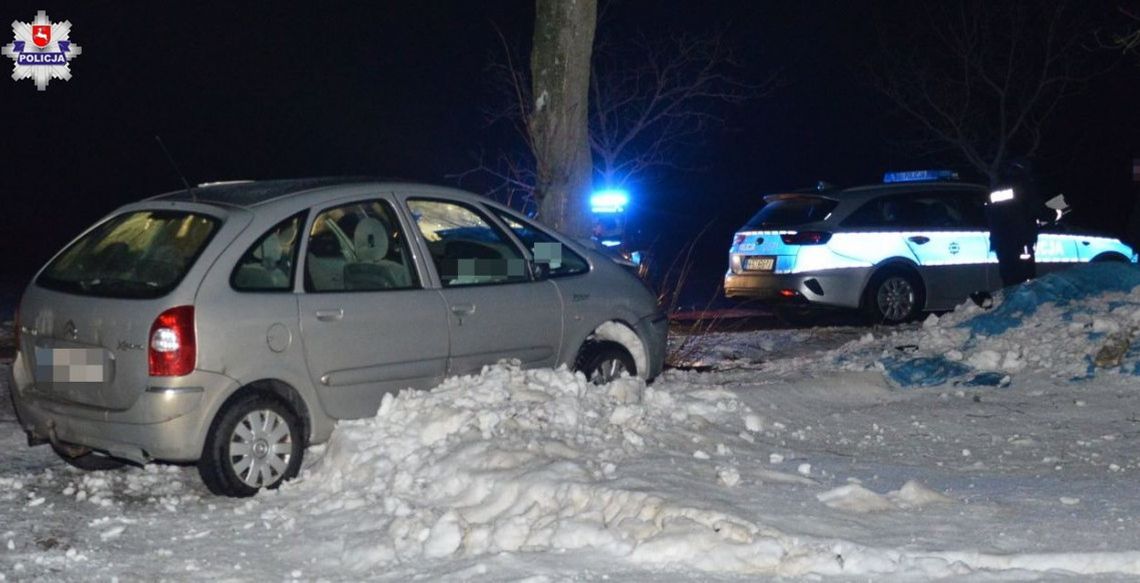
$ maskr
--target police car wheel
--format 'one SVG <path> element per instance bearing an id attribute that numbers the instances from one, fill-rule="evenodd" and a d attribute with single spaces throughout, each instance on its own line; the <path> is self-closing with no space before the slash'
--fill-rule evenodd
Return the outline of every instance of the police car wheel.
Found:
<path id="1" fill-rule="evenodd" d="M 864 306 L 867 314 L 874 323 L 896 324 L 914 319 L 921 309 L 924 300 L 923 289 L 916 276 L 903 270 L 888 270 L 875 274 L 867 288 Z"/>

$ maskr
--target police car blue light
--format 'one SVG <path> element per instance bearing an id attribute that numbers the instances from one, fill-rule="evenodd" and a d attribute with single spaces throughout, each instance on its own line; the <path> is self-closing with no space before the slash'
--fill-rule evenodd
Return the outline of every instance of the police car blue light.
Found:
<path id="1" fill-rule="evenodd" d="M 883 183 L 900 183 L 955 180 L 959 180 L 959 175 L 955 172 L 948 170 L 919 170 L 915 171 L 888 172 L 883 175 Z"/>

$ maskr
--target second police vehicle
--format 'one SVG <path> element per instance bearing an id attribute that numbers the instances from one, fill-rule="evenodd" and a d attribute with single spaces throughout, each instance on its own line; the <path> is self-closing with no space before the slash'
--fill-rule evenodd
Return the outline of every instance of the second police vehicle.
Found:
<path id="1" fill-rule="evenodd" d="M 724 287 L 726 296 L 784 302 L 794 305 L 861 309 L 874 321 L 894 323 L 913 319 L 924 311 L 950 310 L 976 291 L 993 291 L 1001 287 L 996 255 L 991 251 L 985 209 L 990 192 L 985 186 L 956 182 L 957 175 L 946 170 L 887 173 L 882 184 L 845 189 L 820 188 L 813 191 L 765 195 L 765 204 L 733 237 Z M 1082 263 L 1105 261 L 1136 262 L 1134 251 L 1117 239 L 1073 230 L 1057 225 L 1042 226 L 1035 250 L 1038 275 Z"/>

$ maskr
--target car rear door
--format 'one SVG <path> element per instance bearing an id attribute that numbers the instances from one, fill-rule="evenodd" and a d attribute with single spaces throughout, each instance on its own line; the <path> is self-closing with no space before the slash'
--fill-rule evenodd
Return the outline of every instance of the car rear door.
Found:
<path id="1" fill-rule="evenodd" d="M 912 194 L 902 203 L 907 226 L 902 234 L 919 264 L 926 283 L 928 308 L 949 308 L 964 300 L 970 293 L 987 288 L 988 235 L 976 225 L 976 214 L 968 204 L 968 193 L 960 191 L 936 191 Z"/>
<path id="2" fill-rule="evenodd" d="M 405 199 L 406 207 L 417 226 L 417 230 L 440 287 L 440 294 L 446 304 L 450 337 L 448 375 L 476 373 L 483 366 L 504 359 L 518 359 L 525 367 L 548 367 L 556 363 L 562 337 L 562 301 L 557 287 L 552 281 L 532 279 L 525 254 L 480 206 L 461 200 L 412 194 Z"/>

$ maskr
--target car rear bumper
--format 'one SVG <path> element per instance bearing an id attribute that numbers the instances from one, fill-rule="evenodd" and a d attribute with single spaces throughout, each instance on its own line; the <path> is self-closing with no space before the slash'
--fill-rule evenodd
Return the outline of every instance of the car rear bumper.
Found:
<path id="1" fill-rule="evenodd" d="M 10 390 L 17 417 L 31 443 L 60 443 L 81 446 L 141 464 L 153 460 L 178 461 L 194 461 L 200 457 L 203 437 L 210 421 L 210 396 L 230 393 L 227 388 L 233 381 L 223 375 L 201 371 L 177 379 L 177 385 L 148 387 L 127 410 L 116 411 L 62 401 L 36 390 L 24 360 L 18 352 L 10 373 Z"/>
<path id="2" fill-rule="evenodd" d="M 870 268 L 846 268 L 833 270 L 789 274 L 757 273 L 727 273 L 724 282 L 725 297 L 771 301 L 797 302 L 857 309 L 860 305 L 864 286 L 870 273 Z"/>

